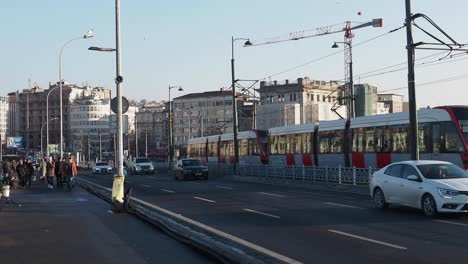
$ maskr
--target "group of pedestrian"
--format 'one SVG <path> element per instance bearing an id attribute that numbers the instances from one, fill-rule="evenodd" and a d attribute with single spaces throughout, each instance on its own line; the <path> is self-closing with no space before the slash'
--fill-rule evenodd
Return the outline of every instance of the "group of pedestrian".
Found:
<path id="1" fill-rule="evenodd" d="M 1 173 L 2 177 L 7 178 L 11 188 L 28 189 L 31 187 L 32 181 L 36 180 L 35 174 L 35 170 L 33 165 L 31 159 L 21 159 L 18 161 L 14 160 L 11 162 L 6 161 L 2 161 L 1 169 Z"/>
<path id="2" fill-rule="evenodd" d="M 49 189 L 53 189 L 54 183 L 54 177 L 55 179 L 55 184 L 57 189 L 61 189 L 65 183 L 70 191 L 72 187 L 73 176 L 74 178 L 77 174 L 77 167 L 75 163 L 72 158 L 69 158 L 68 161 L 64 158 L 55 160 L 50 157 L 48 158 L 44 158 L 41 165 L 41 170 L 42 174 L 41 179 L 46 179 Z"/>

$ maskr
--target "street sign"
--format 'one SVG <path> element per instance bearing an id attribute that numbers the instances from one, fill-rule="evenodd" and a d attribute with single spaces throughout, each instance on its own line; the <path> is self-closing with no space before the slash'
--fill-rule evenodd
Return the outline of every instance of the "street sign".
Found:
<path id="1" fill-rule="evenodd" d="M 129 103 L 127 99 L 126 98 L 122 96 L 122 114 L 124 114 L 128 111 L 129 107 Z M 111 109 L 113 113 L 117 114 L 117 97 L 114 97 L 111 101 Z"/>

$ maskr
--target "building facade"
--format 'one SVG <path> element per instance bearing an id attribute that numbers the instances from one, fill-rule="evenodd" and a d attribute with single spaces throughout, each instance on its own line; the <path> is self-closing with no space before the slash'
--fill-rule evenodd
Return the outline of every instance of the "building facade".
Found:
<path id="1" fill-rule="evenodd" d="M 174 145 L 176 149 L 181 148 L 185 148 L 189 138 L 229 133 L 233 132 L 233 111 L 232 90 L 222 89 L 221 90 L 199 93 L 194 93 L 174 98 L 173 103 L 173 129 Z M 243 131 L 252 130 L 252 116 L 248 109 L 247 102 L 251 101 L 249 96 L 244 94 L 238 93 L 236 99 L 238 114 L 238 130 Z"/>
<path id="2" fill-rule="evenodd" d="M 375 115 L 377 114 L 377 103 L 378 99 L 377 92 L 377 87 L 367 84 L 354 84 L 354 92 L 355 116 L 357 117 Z"/>
<path id="3" fill-rule="evenodd" d="M 167 140 L 168 124 L 167 113 L 165 105 L 165 102 L 154 102 L 150 103 L 147 103 L 140 107 L 140 111 L 136 113 L 135 124 L 136 132 L 138 139 L 138 156 L 147 156 L 154 160 L 163 161 L 167 160 L 168 147 Z"/>
<path id="4" fill-rule="evenodd" d="M 404 111 L 404 100 L 403 95 L 395 94 L 378 94 L 378 101 L 384 103 L 385 107 L 389 109 L 389 113 L 405 112 Z"/>
<path id="5" fill-rule="evenodd" d="M 323 120 L 333 120 L 338 119 L 346 114 L 346 106 L 339 107 L 337 99 L 340 93 L 338 83 L 334 81 L 327 82 L 323 81 L 311 80 L 307 77 L 303 78 L 299 78 L 295 81 L 291 81 L 287 80 L 281 83 L 276 81 L 270 82 L 261 82 L 258 90 L 260 97 L 260 105 L 257 106 L 256 117 L 258 129 L 266 130 L 272 127 L 317 122 Z M 336 113 L 331 109 L 336 109 Z"/>
<path id="6" fill-rule="evenodd" d="M 60 118 L 63 118 L 63 145 L 65 153 L 76 151 L 76 145 L 72 144 L 73 137 L 71 131 L 71 107 L 77 99 L 98 95 L 103 98 L 110 98 L 110 90 L 97 87 L 98 88 L 81 87 L 64 82 L 62 86 L 63 96 L 63 117 L 60 116 L 60 104 L 58 84 L 49 84 L 48 89 L 43 89 L 39 87 L 24 90 L 16 94 L 10 93 L 10 107 L 15 107 L 9 116 L 14 124 L 10 124 L 9 128 L 17 130 L 14 134 L 9 132 L 11 136 L 19 136 L 23 138 L 23 144 L 25 149 L 31 153 L 35 151 L 39 152 L 41 148 L 41 141 L 44 152 L 47 147 L 47 122 L 49 130 L 49 144 L 55 146 L 52 152 L 60 151 L 57 146 L 60 144 Z"/>
<path id="7" fill-rule="evenodd" d="M 6 97 L 0 97 L 0 136 L 1 142 L 0 140 L 0 145 L 7 141 L 5 139 L 7 135 L 8 126 L 9 108 L 9 99 Z"/>

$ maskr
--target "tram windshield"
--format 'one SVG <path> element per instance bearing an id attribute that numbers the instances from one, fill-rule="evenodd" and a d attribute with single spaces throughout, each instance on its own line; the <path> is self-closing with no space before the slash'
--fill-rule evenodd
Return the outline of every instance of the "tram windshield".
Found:
<path id="1" fill-rule="evenodd" d="M 464 106 L 454 106 L 456 107 L 452 107 L 454 113 L 460 125 L 461 131 L 462 132 L 466 143 L 468 143 L 468 107 Z"/>

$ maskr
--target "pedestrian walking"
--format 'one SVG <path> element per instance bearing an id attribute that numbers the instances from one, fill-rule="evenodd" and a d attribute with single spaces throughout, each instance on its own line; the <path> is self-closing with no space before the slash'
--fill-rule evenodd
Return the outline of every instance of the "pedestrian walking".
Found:
<path id="1" fill-rule="evenodd" d="M 69 159 L 68 163 L 65 163 L 64 166 L 65 177 L 65 181 L 68 189 L 70 192 L 73 186 L 73 177 L 75 177 L 77 172 L 76 165 L 71 157 Z"/>
<path id="2" fill-rule="evenodd" d="M 55 176 L 56 180 L 56 184 L 58 189 L 62 187 L 63 179 L 62 180 L 61 165 L 61 160 L 62 159 L 58 158 L 55 160 L 54 167 Z"/>
<path id="3" fill-rule="evenodd" d="M 43 158 L 41 161 L 40 170 L 40 180 L 41 182 L 45 182 L 46 181 L 47 173 L 47 163 L 48 159 L 47 158 Z M 50 188 L 50 183 L 48 187 Z M 47 182 L 49 183 L 48 179 Z"/>
<path id="4" fill-rule="evenodd" d="M 16 170 L 19 180 L 19 187 L 21 188 L 25 188 L 26 186 L 27 177 L 28 171 L 26 165 L 23 160 L 24 159 L 20 159 L 18 165 L 16 166 Z"/>
<path id="5" fill-rule="evenodd" d="M 35 173 L 34 167 L 32 163 L 31 159 L 28 159 L 26 163 L 25 162 L 26 172 L 26 188 L 30 189 L 32 182 L 32 180 L 34 176 L 34 171 Z"/>
<path id="6" fill-rule="evenodd" d="M 53 189 L 53 179 L 55 176 L 55 163 L 53 159 L 51 158 L 50 157 L 47 161 L 46 168 L 47 174 L 46 172 L 47 177 L 48 187 L 49 189 Z"/>

